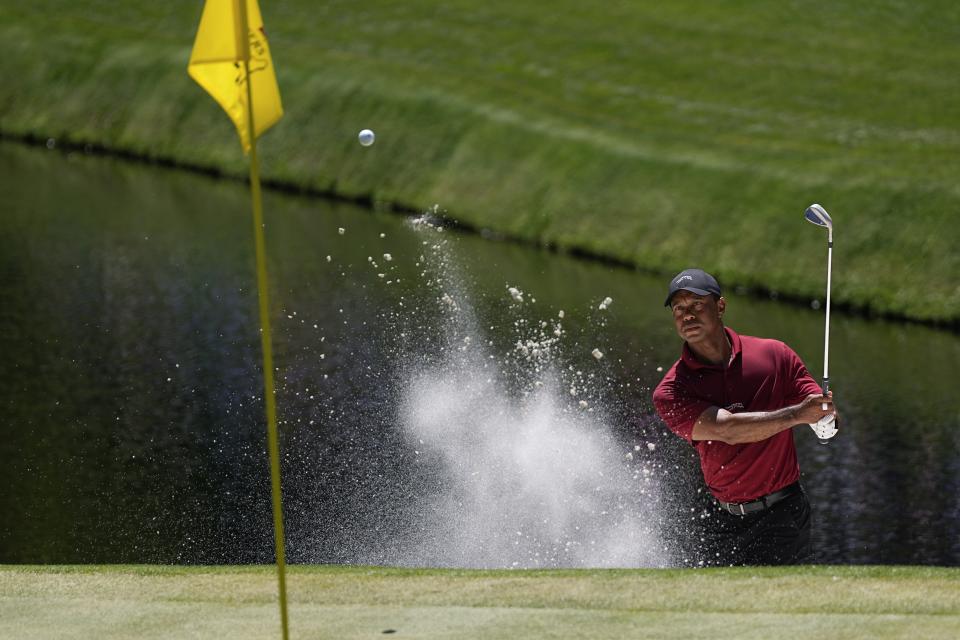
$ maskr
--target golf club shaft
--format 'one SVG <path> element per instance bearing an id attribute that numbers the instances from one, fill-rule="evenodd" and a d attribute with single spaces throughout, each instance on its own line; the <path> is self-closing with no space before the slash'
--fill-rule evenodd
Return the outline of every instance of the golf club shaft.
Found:
<path id="1" fill-rule="evenodd" d="M 824 396 L 829 392 L 829 375 L 828 371 L 830 322 L 831 290 L 832 270 L 832 248 L 833 244 L 831 227 L 828 232 L 828 253 L 827 276 L 826 310 L 825 319 L 824 361 L 824 373 L 823 390 Z M 826 410 L 827 406 L 825 403 L 822 408 Z"/>

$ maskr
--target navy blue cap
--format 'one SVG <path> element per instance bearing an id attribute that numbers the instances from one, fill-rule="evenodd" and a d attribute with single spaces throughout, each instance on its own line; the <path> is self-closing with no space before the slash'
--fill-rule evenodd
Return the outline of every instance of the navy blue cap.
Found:
<path id="1" fill-rule="evenodd" d="M 699 295 L 722 295 L 719 283 L 713 276 L 700 269 L 686 269 L 675 276 L 671 281 L 667 298 L 664 306 L 670 306 L 671 300 L 676 293 L 681 290 L 689 291 Z"/>

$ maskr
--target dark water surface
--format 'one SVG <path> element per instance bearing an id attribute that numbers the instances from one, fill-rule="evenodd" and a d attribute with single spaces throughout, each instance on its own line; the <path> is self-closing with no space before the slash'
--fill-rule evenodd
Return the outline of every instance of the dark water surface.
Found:
<path id="1" fill-rule="evenodd" d="M 249 200 L 245 185 L 107 159 L 1 144 L 0 149 L 0 411 L 0 563 L 80 562 L 247 563 L 273 559 Z M 662 301 L 664 282 L 632 271 L 415 225 L 399 216 L 269 192 L 265 197 L 289 557 L 292 561 L 500 565 L 475 554 L 431 556 L 424 525 L 450 482 L 427 445 L 400 426 L 410 409 L 458 406 L 458 388 L 415 397 L 409 381 L 455 353 L 479 353 L 467 378 L 513 380 L 500 395 L 519 401 L 531 391 L 531 379 L 542 374 L 517 345 L 544 321 L 548 333 L 563 309 L 563 339 L 551 347 L 550 366 L 565 388 L 575 385 L 608 433 L 606 445 L 634 474 L 618 490 L 630 497 L 648 472 L 658 477 L 658 499 L 637 510 L 661 538 L 656 562 L 638 549 L 639 564 L 696 564 L 697 525 L 709 508 L 692 450 L 651 417 L 650 390 L 677 356 L 680 345 Z M 957 565 L 960 560 L 960 401 L 956 390 L 960 337 L 938 330 L 834 315 L 830 375 L 844 420 L 842 433 L 828 446 L 818 445 L 810 429 L 795 430 L 804 482 L 814 506 L 816 562 Z M 822 367 L 822 312 L 729 293 L 727 322 L 740 333 L 776 337 L 792 345 L 818 378 Z M 515 567 L 572 564 L 529 552 L 544 541 L 535 539 Z M 837 244 L 834 287 L 843 288 L 843 247 Z M 574 415 L 579 405 L 553 398 L 558 415 Z M 504 514 L 495 536 L 521 530 Z M 507 293 L 510 286 L 524 291 L 522 306 Z M 615 301 L 606 312 L 597 308 L 607 295 Z M 549 469 L 528 478 L 554 478 Z"/>

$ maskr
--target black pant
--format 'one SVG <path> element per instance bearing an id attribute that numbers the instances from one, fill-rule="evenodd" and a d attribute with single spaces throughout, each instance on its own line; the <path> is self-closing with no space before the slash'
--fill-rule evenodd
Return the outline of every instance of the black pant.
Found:
<path id="1" fill-rule="evenodd" d="M 700 555 L 704 566 L 773 565 L 799 564 L 807 560 L 811 554 L 810 533 L 810 504 L 803 489 L 762 511 L 743 516 L 733 515 L 718 505 L 705 521 L 706 529 Z"/>

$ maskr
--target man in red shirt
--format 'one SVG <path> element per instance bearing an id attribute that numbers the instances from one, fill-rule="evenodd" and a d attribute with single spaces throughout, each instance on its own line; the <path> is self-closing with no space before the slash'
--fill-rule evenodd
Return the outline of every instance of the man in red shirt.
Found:
<path id="1" fill-rule="evenodd" d="M 796 353 L 781 341 L 739 335 L 722 324 L 726 303 L 716 279 L 699 269 L 687 269 L 672 279 L 665 305 L 671 308 L 677 332 L 684 341 L 681 357 L 669 370 L 652 394 L 657 412 L 672 431 L 692 444 L 698 453 L 707 486 L 721 507 L 711 516 L 701 552 L 705 565 L 790 564 L 804 560 L 810 553 L 810 505 L 799 482 L 799 469 L 791 427 L 815 422 L 835 412 L 831 393 L 825 396 Z"/>

